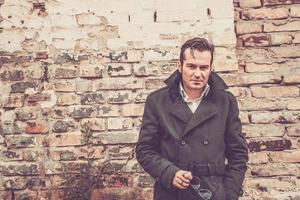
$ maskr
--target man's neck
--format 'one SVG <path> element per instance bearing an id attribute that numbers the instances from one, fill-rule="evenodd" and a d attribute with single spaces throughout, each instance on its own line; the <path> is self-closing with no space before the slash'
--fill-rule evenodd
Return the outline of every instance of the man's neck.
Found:
<path id="1" fill-rule="evenodd" d="M 190 100 L 192 100 L 200 98 L 202 94 L 203 90 L 203 88 L 199 89 L 201 90 L 193 90 L 187 91 L 185 90 Z"/>
<path id="2" fill-rule="evenodd" d="M 201 97 L 202 93 L 204 90 L 204 89 L 206 86 L 203 87 L 203 88 L 196 90 L 188 90 L 182 85 L 183 88 L 185 92 L 188 96 L 188 97 L 190 100 L 194 100 Z"/>

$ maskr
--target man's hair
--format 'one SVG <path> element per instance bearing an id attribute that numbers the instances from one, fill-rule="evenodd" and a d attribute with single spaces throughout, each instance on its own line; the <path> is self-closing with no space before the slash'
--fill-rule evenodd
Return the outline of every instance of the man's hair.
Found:
<path id="1" fill-rule="evenodd" d="M 189 40 L 188 40 L 182 45 L 180 53 L 180 63 L 182 66 L 184 59 L 185 61 L 185 56 L 184 54 L 186 49 L 190 48 L 192 56 L 194 56 L 193 52 L 196 50 L 201 52 L 204 51 L 210 51 L 211 55 L 211 60 L 210 65 L 211 63 L 212 65 L 214 52 L 214 48 L 213 44 L 209 43 L 206 39 L 197 37 Z"/>

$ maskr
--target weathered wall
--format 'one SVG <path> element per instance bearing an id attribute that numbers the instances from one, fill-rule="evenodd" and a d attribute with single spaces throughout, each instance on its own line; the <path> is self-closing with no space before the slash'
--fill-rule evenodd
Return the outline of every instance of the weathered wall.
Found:
<path id="1" fill-rule="evenodd" d="M 216 45 L 216 58 L 214 67 L 227 82 L 232 92 L 239 98 L 244 131 L 252 151 L 245 186 L 245 199 L 259 199 L 262 194 L 270 199 L 278 197 L 281 190 L 286 196 L 288 191 L 299 191 L 300 162 L 299 127 L 300 114 L 299 91 L 299 65 L 300 49 L 299 44 L 300 38 L 299 2 L 269 0 L 264 2 L 253 0 L 244 0 L 240 2 L 209 0 L 188 0 L 183 1 L 165 0 L 128 0 L 124 1 L 86 0 L 0 0 L 0 89 L 1 93 L 0 100 L 1 131 L 0 140 L 0 199 L 127 199 L 151 199 L 152 178 L 144 174 L 134 158 L 134 146 L 138 136 L 145 97 L 153 90 L 163 85 L 162 81 L 175 69 L 180 46 L 186 39 L 196 36 L 206 37 Z"/>
<path id="2" fill-rule="evenodd" d="M 300 138 L 300 110 L 299 87 L 300 77 L 300 1 L 292 0 L 241 0 L 239 3 L 235 1 L 235 15 L 237 39 L 237 51 L 239 63 L 239 86 L 236 93 L 240 96 L 241 117 L 244 124 L 243 130 L 248 140 L 249 147 L 252 152 L 250 156 L 249 168 L 245 184 L 245 191 L 246 195 L 255 199 L 300 199 Z"/>

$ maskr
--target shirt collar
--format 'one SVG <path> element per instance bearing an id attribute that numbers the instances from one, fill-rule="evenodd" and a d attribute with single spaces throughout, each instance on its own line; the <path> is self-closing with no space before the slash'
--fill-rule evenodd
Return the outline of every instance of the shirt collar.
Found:
<path id="1" fill-rule="evenodd" d="M 190 103 L 188 102 L 193 102 L 198 101 L 207 96 L 208 93 L 210 89 L 210 87 L 208 83 L 206 84 L 204 89 L 199 98 L 192 100 L 190 100 L 188 96 L 183 87 L 182 83 L 180 82 L 179 86 L 180 92 L 181 95 L 185 102 Z"/>

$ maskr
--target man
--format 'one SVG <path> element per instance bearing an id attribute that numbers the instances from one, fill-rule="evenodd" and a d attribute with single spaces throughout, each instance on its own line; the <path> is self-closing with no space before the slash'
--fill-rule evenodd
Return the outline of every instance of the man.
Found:
<path id="1" fill-rule="evenodd" d="M 201 199 L 208 200 L 237 200 L 242 190 L 242 185 L 246 169 L 246 163 L 248 159 L 247 145 L 241 131 L 241 125 L 237 103 L 233 95 L 225 90 L 228 88 L 225 83 L 212 69 L 214 50 L 213 45 L 203 38 L 195 38 L 185 42 L 181 48 L 178 70 L 169 77 L 165 82 L 167 86 L 152 93 L 147 97 L 139 139 L 136 148 L 137 159 L 141 165 L 156 181 L 154 187 L 154 200 L 197 200 Z"/>

